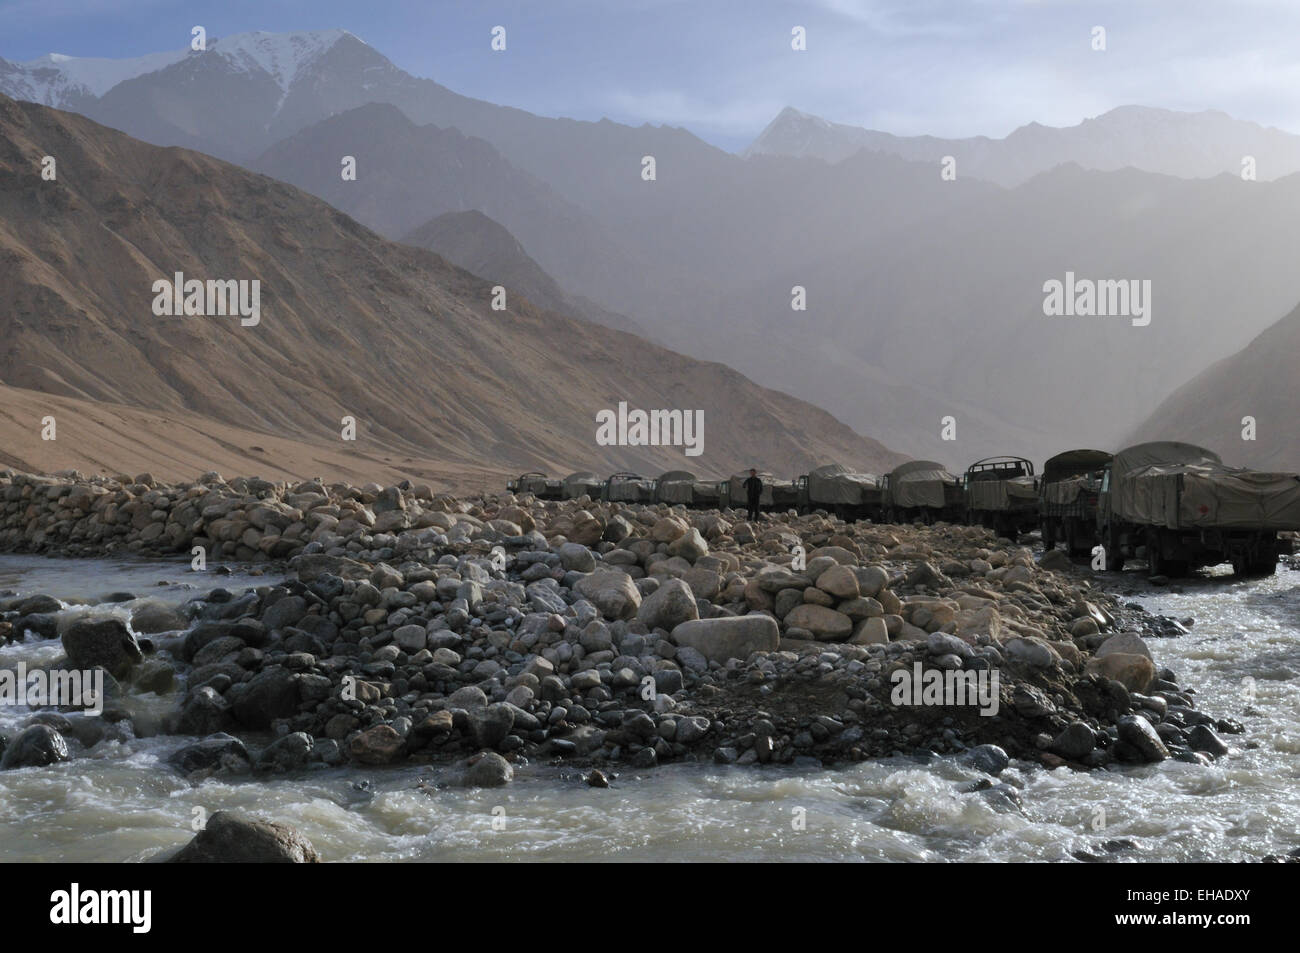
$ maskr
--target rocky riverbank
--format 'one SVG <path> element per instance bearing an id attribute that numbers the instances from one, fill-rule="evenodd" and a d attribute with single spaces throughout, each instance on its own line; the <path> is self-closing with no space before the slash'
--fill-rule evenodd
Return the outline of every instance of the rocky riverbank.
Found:
<path id="1" fill-rule="evenodd" d="M 1219 735 L 1241 729 L 1200 713 L 1174 673 L 1157 665 L 1143 635 L 1168 634 L 1170 623 L 1121 607 L 1058 551 L 1038 562 L 1031 551 L 976 527 L 846 524 L 824 514 L 767 516 L 752 525 L 735 513 L 508 496 L 459 501 L 418 486 L 289 485 L 208 474 L 192 484 L 0 474 L 0 549 L 65 555 L 120 553 L 201 555 L 209 572 L 226 562 L 262 564 L 275 584 L 238 592 L 216 589 L 178 609 L 135 600 L 129 615 L 81 615 L 57 595 L 0 598 L 0 639 L 62 639 L 68 669 L 103 667 L 111 676 L 103 716 L 44 711 L 5 745 L 1 766 L 50 763 L 125 731 L 199 736 L 176 752 L 171 763 L 187 776 L 279 772 L 319 765 L 458 762 L 457 783 L 486 786 L 508 783 L 518 764 L 563 759 L 585 767 L 704 759 L 727 763 L 833 764 L 902 752 L 959 754 L 995 776 L 1010 758 L 1081 769 L 1176 759 L 1205 763 L 1230 751 Z M 162 715 L 140 696 L 167 700 Z"/>

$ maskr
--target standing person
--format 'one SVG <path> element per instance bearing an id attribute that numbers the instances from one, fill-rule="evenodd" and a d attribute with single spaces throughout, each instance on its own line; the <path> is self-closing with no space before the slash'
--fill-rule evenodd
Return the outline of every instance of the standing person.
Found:
<path id="1" fill-rule="evenodd" d="M 757 521 L 759 517 L 759 505 L 764 485 L 757 475 L 756 469 L 750 468 L 749 477 L 742 483 L 747 493 L 748 513 L 748 520 Z"/>

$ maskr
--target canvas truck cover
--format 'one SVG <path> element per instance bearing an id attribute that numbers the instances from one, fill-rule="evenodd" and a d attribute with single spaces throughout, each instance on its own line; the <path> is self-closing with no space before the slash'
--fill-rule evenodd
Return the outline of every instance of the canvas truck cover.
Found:
<path id="1" fill-rule="evenodd" d="M 1143 467 L 1177 464 L 1223 464 L 1221 459 L 1215 452 L 1194 445 L 1177 442 L 1162 441 L 1140 444 L 1123 450 L 1116 454 L 1111 464 L 1112 478 Z"/>
<path id="2" fill-rule="evenodd" d="M 902 465 L 890 473 L 888 480 L 890 501 L 893 505 L 905 507 L 927 507 L 941 509 L 946 506 L 945 485 L 955 486 L 958 480 L 940 464 L 932 461 L 913 461 Z"/>
<path id="3" fill-rule="evenodd" d="M 1100 470 L 1113 459 L 1113 454 L 1108 452 L 1088 449 L 1077 449 L 1058 454 L 1048 459 L 1044 464 L 1042 472 L 1042 479 L 1044 483 L 1058 482 L 1079 475 Z"/>
<path id="4" fill-rule="evenodd" d="M 749 476 L 748 471 L 733 475 L 730 479 L 730 506 L 737 508 L 746 507 L 748 498 L 744 485 Z M 769 506 L 773 505 L 773 486 L 775 479 L 771 473 L 761 470 L 757 475 L 764 485 L 759 504 Z"/>
<path id="5" fill-rule="evenodd" d="M 969 504 L 973 510 L 1003 511 L 1036 503 L 1038 498 L 1033 476 L 1025 475 L 1006 479 L 974 480 L 968 484 Z"/>
<path id="6" fill-rule="evenodd" d="M 650 502 L 653 496 L 654 488 L 653 481 L 634 475 L 625 477 L 616 474 L 611 477 L 607 485 L 607 497 L 609 501 L 626 502 Z"/>
<path id="7" fill-rule="evenodd" d="M 695 486 L 697 479 L 695 475 L 687 471 L 678 470 L 665 472 L 657 479 L 657 496 L 660 501 L 671 504 L 690 504 L 695 498 Z"/>
<path id="8" fill-rule="evenodd" d="M 563 478 L 563 495 L 565 499 L 576 499 L 584 495 L 594 496 L 598 494 L 602 481 L 593 473 L 585 471 L 580 471 Z"/>
<path id="9" fill-rule="evenodd" d="M 1275 531 L 1300 529 L 1300 475 L 1287 473 L 1268 473 L 1227 467 L 1221 464 L 1179 464 L 1147 466 L 1127 472 L 1116 482 L 1112 474 L 1112 506 L 1116 514 L 1128 521 L 1174 529 L 1207 528 Z"/>
<path id="10" fill-rule="evenodd" d="M 720 501 L 720 490 L 717 482 L 697 481 L 692 482 L 692 501 L 697 504 L 706 503 L 717 505 Z"/>
<path id="11" fill-rule="evenodd" d="M 517 481 L 518 487 L 517 492 L 521 494 L 528 493 L 532 493 L 536 495 L 541 495 L 546 491 L 548 482 L 546 477 L 540 473 L 532 472 L 521 475 Z"/>
<path id="12" fill-rule="evenodd" d="M 881 481 L 878 476 L 871 474 L 855 473 L 838 464 L 829 464 L 812 470 L 807 474 L 809 501 L 816 504 L 847 505 L 857 505 L 867 501 L 868 495 L 880 489 Z"/>
<path id="13" fill-rule="evenodd" d="M 1084 473 L 1041 484 L 1041 494 L 1044 502 L 1054 505 L 1069 505 L 1075 503 L 1083 494 L 1096 494 L 1100 488 L 1100 480 Z"/>

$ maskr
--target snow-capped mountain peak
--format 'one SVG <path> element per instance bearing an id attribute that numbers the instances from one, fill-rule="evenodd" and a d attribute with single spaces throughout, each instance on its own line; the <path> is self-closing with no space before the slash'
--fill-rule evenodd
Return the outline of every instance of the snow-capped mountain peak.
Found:
<path id="1" fill-rule="evenodd" d="M 220 54 L 238 68 L 265 71 L 286 91 L 303 69 L 345 37 L 355 38 L 348 30 L 332 30 L 276 34 L 260 31 L 237 34 L 212 40 L 208 45 L 208 50 Z"/>
<path id="2" fill-rule="evenodd" d="M 162 70 L 185 59 L 193 51 L 187 46 L 181 49 L 122 59 L 71 56 L 59 53 L 50 53 L 26 62 L 0 62 L 0 91 L 15 98 L 58 107 L 66 106 L 85 96 L 100 97 L 122 82 Z M 362 42 L 348 31 L 338 29 L 277 34 L 259 31 L 208 39 L 207 52 L 221 54 L 236 70 L 265 71 L 286 91 L 303 69 L 345 37 Z"/>

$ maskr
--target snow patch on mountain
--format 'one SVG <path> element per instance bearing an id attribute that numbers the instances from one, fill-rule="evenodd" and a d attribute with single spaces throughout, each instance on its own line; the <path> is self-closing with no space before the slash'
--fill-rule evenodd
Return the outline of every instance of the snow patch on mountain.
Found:
<path id="1" fill-rule="evenodd" d="M 353 35 L 344 30 L 320 31 L 277 34 L 260 31 L 238 34 L 213 40 L 209 45 L 209 50 L 217 52 L 237 67 L 248 71 L 261 70 L 270 75 L 286 93 L 299 74 L 323 53 L 329 50 L 343 37 Z"/>

